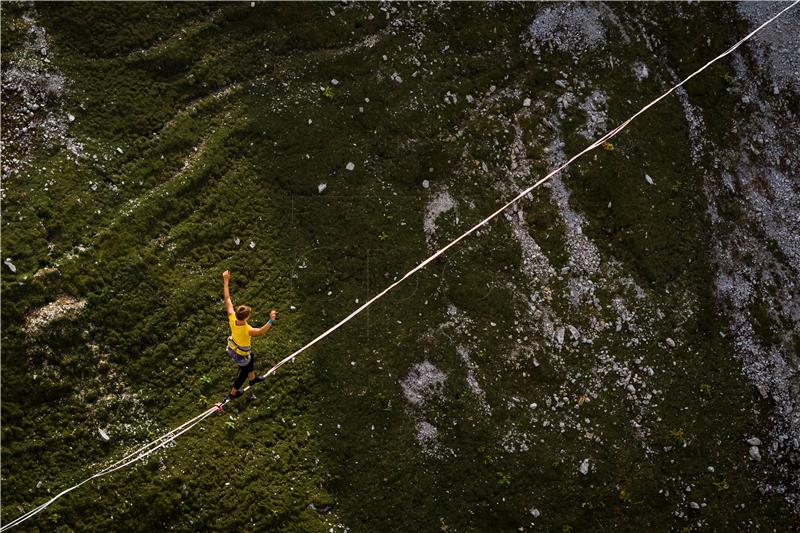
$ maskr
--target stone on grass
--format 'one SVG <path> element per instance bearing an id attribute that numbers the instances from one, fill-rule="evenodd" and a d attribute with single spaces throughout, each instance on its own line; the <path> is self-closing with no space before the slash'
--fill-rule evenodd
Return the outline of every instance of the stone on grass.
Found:
<path id="1" fill-rule="evenodd" d="M 759 438 L 755 437 L 750 438 L 745 441 L 751 446 L 761 446 L 762 442 Z"/>
<path id="2" fill-rule="evenodd" d="M 647 174 L 645 174 L 645 179 L 650 185 L 654 185 L 654 181 L 652 178 L 652 177 Z"/>
<path id="3" fill-rule="evenodd" d="M 529 98 L 525 98 L 523 102 L 523 107 L 530 107 L 531 105 L 531 99 Z"/>
<path id="4" fill-rule="evenodd" d="M 109 435 L 108 435 L 104 429 L 100 428 L 98 428 L 98 431 L 101 438 L 104 442 L 108 442 L 110 439 Z"/>
<path id="5" fill-rule="evenodd" d="M 428 179 L 422 181 L 422 186 L 424 189 L 428 189 L 430 187 L 430 183 Z"/>
<path id="6" fill-rule="evenodd" d="M 337 86 L 339 83 L 340 82 L 336 79 L 334 78 L 330 80 L 332 85 L 335 86 Z"/>
<path id="7" fill-rule="evenodd" d="M 17 270 L 15 266 L 11 261 L 11 258 L 6 258 L 4 262 L 5 265 L 10 269 L 12 273 L 16 273 Z"/>
<path id="8" fill-rule="evenodd" d="M 757 461 L 761 461 L 761 455 L 758 446 L 751 446 L 749 450 L 749 455 L 752 460 Z"/>
<path id="9" fill-rule="evenodd" d="M 580 334 L 577 328 L 571 325 L 567 325 L 566 327 L 570 334 L 574 341 L 575 340 L 579 340 L 580 338 Z"/>
<path id="10" fill-rule="evenodd" d="M 579 467 L 579 472 L 583 475 L 587 475 L 589 471 L 589 461 L 588 459 L 584 459 L 581 463 Z"/>
<path id="11" fill-rule="evenodd" d="M 326 183 L 322 183 L 318 185 L 318 192 L 321 193 L 325 191 L 327 187 Z"/>
<path id="12" fill-rule="evenodd" d="M 674 348 L 676 345 L 675 341 L 671 338 L 666 338 L 666 343 L 670 348 Z"/>
<path id="13" fill-rule="evenodd" d="M 555 339 L 559 345 L 563 344 L 565 330 L 566 329 L 562 327 L 557 330 L 555 334 Z"/>
<path id="14" fill-rule="evenodd" d="M 693 509 L 700 509 L 700 505 L 696 502 L 692 501 L 689 504 L 689 506 Z"/>
<path id="15" fill-rule="evenodd" d="M 346 166 L 346 169 L 349 171 L 353 171 L 355 167 L 354 163 L 352 162 L 348 162 Z"/>

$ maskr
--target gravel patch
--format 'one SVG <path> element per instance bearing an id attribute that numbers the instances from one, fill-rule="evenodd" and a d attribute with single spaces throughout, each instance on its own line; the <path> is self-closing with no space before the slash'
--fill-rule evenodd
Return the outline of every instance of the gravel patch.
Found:
<path id="1" fill-rule="evenodd" d="M 25 25 L 27 37 L 25 42 L 7 61 L 2 72 L 3 114 L 4 126 L 0 140 L 5 160 L 2 169 L 3 180 L 16 175 L 29 166 L 35 148 L 42 145 L 50 147 L 65 148 L 69 159 L 74 159 L 85 154 L 83 146 L 67 134 L 68 123 L 75 121 L 75 116 L 65 111 L 63 107 L 68 85 L 67 80 L 52 62 L 53 57 L 46 32 L 36 21 L 32 11 L 23 16 L 21 23 Z"/>
<path id="2" fill-rule="evenodd" d="M 599 3 L 553 3 L 542 9 L 529 27 L 525 44 L 537 55 L 544 51 L 549 52 L 556 51 L 569 52 L 577 56 L 604 45 L 608 37 L 608 24 L 613 25 L 620 33 L 625 42 L 630 41 L 619 20 L 606 5 Z"/>
<path id="3" fill-rule="evenodd" d="M 447 377 L 447 375 L 438 369 L 428 361 L 424 361 L 413 366 L 410 370 L 406 377 L 401 383 L 405 397 L 409 403 L 416 407 L 423 407 L 427 400 L 441 393 L 442 386 Z"/>
<path id="4" fill-rule="evenodd" d="M 423 222 L 423 226 L 428 244 L 432 246 L 434 243 L 435 235 L 437 228 L 436 222 L 439 216 L 449 211 L 455 207 L 455 202 L 450 194 L 447 190 L 443 190 L 436 193 L 430 200 L 426 206 Z"/>
<path id="5" fill-rule="evenodd" d="M 28 316 L 25 327 L 26 332 L 31 335 L 38 333 L 45 327 L 55 320 L 66 317 L 77 317 L 86 304 L 86 300 L 79 300 L 69 296 L 64 296 L 51 303 L 35 311 Z"/>
<path id="6" fill-rule="evenodd" d="M 789 88 L 800 91 L 800 26 L 800 9 L 794 8 L 785 13 L 779 18 L 752 38 L 748 44 L 759 66 L 760 70 L 769 72 L 773 82 L 773 93 Z M 737 12 L 755 28 L 776 13 L 787 6 L 788 2 L 759 1 L 761 2 L 740 2 L 736 4 Z"/>

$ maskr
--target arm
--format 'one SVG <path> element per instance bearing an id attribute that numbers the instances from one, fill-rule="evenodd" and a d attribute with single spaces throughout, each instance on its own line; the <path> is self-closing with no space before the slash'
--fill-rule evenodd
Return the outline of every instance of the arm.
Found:
<path id="1" fill-rule="evenodd" d="M 270 317 L 269 321 L 259 328 L 255 328 L 251 327 L 249 332 L 251 336 L 257 337 L 262 335 L 271 328 L 272 322 L 276 319 L 277 311 L 273 309 L 270 313 Z"/>
<path id="2" fill-rule="evenodd" d="M 226 307 L 227 314 L 230 315 L 234 313 L 233 305 L 230 298 L 229 285 L 230 273 L 227 269 L 223 274 L 224 290 L 224 295 Z"/>

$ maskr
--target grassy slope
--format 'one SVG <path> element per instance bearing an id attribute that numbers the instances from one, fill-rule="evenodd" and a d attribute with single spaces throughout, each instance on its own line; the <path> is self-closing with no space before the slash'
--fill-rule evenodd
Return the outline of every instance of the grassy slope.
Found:
<path id="1" fill-rule="evenodd" d="M 456 168 L 462 145 L 447 137 L 460 127 L 475 138 L 487 135 L 487 124 L 468 120 L 463 105 L 435 107 L 447 90 L 476 94 L 517 83 L 544 97 L 554 78 L 516 44 L 536 7 L 502 6 L 493 25 L 478 6 L 460 6 L 437 13 L 417 6 L 408 18 L 429 28 L 420 54 L 433 74 L 412 78 L 415 67 L 407 58 L 408 29 L 384 34 L 373 48 L 345 49 L 387 26 L 378 5 L 356 6 L 331 18 L 328 5 L 119 5 L 38 5 L 37 15 L 52 37 L 58 65 L 73 84 L 65 108 L 80 110 L 71 133 L 109 161 L 72 165 L 56 152 L 39 151 L 39 163 L 52 169 L 58 184 L 48 196 L 41 189 L 48 176 L 34 172 L 7 188 L 3 220 L 4 256 L 13 256 L 20 273 L 3 275 L 3 517 L 7 520 L 82 476 L 92 461 L 118 457 L 126 446 L 173 427 L 223 394 L 233 369 L 219 349 L 225 333 L 218 276 L 225 267 L 234 270 L 233 298 L 255 305 L 259 321 L 271 305 L 282 308 L 280 326 L 258 345 L 263 363 L 296 348 L 383 285 L 421 259 L 425 245 L 420 216 L 426 199 L 417 186 L 426 176 L 476 201 L 476 210 L 462 214 L 459 228 L 489 210 L 497 199 L 488 182 L 464 182 Z M 709 265 L 703 262 L 703 213 L 699 176 L 685 175 L 689 157 L 679 106 L 673 100 L 653 112 L 617 142 L 618 149 L 572 171 L 573 204 L 591 220 L 587 231 L 668 309 L 688 292 L 698 299 L 703 315 L 684 326 L 679 367 L 663 361 L 662 444 L 672 444 L 671 430 L 684 429 L 690 446 L 643 461 L 625 421 L 612 419 L 614 394 L 585 412 L 602 423 L 609 446 L 593 450 L 603 467 L 588 480 L 576 478 L 573 465 L 587 451 L 578 440 L 541 432 L 542 444 L 526 454 L 508 454 L 498 445 L 501 429 L 517 415 L 503 403 L 509 389 L 530 402 L 557 391 L 564 372 L 545 363 L 531 385 L 506 357 L 511 343 L 487 326 L 491 320 L 508 329 L 514 320 L 505 283 L 514 280 L 519 256 L 503 224 L 424 273 L 279 374 L 250 408 L 232 407 L 233 420 L 213 418 L 159 459 L 81 489 L 36 521 L 80 529 L 243 528 L 307 531 L 342 523 L 356 531 L 432 530 L 447 526 L 456 531 L 514 530 L 531 522 L 526 510 L 536 503 L 545 529 L 611 527 L 634 531 L 671 524 L 673 508 L 657 491 L 679 487 L 678 478 L 695 482 L 695 497 L 714 501 L 704 516 L 718 530 L 751 519 L 782 529 L 789 523 L 778 502 L 760 499 L 742 462 L 739 439 L 759 427 L 752 392 L 740 377 L 711 304 Z M 423 357 L 451 373 L 435 416 L 453 456 L 434 460 L 419 452 L 397 381 Z M 450 302 L 471 314 L 482 346 L 481 377 L 496 413 L 488 420 L 460 385 L 464 372 L 451 341 L 426 340 L 425 332 L 441 321 Z M 89 298 L 80 322 L 62 321 L 33 344 L 19 331 L 23 315 L 64 292 Z M 672 45 L 686 43 L 695 32 L 671 27 L 661 37 Z M 646 163 L 663 187 L 648 189 L 637 169 Z M 632 80 L 610 80 L 605 91 L 624 95 Z M 57 264 L 61 273 L 31 280 L 38 268 Z M 96 428 L 108 424 L 113 437 L 108 445 L 96 439 Z M 89 249 L 76 259 L 58 259 L 80 242 Z M 630 112 L 621 99 L 610 114 L 617 120 Z M 609 348 L 620 357 L 636 357 L 611 339 Z M 306 505 L 334 505 L 333 514 L 317 514 Z M 90 192 L 88 180 L 118 186 Z M 581 141 L 568 135 L 566 153 L 573 153 Z M 489 141 L 475 156 L 492 161 Z M 31 384 L 30 375 L 44 364 L 50 369 Z M 633 494 L 630 504 L 619 500 L 619 486 Z M 714 453 L 719 475 L 704 471 Z M 338 78 L 331 99 L 319 91 Z M 732 36 L 712 34 L 719 50 Z M 711 385 L 708 399 L 697 394 L 700 384 Z M 674 330 L 669 320 L 661 326 L 662 339 Z M 557 242 L 544 248 L 559 262 Z M 403 76 L 403 85 L 388 80 L 393 71 Z M 550 228 L 542 214 L 532 227 Z M 135 393 L 138 400 L 123 400 L 121 392 Z M 579 127 L 577 115 L 562 130 Z M 121 212 L 139 198 L 129 216 Z"/>

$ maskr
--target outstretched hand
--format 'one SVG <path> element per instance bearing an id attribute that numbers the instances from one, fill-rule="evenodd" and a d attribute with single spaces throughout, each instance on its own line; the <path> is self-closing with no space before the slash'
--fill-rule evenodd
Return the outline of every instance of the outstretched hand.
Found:
<path id="1" fill-rule="evenodd" d="M 275 320 L 276 320 L 277 315 L 277 311 L 274 309 L 270 311 L 270 319 L 274 321 Z"/>
<path id="2" fill-rule="evenodd" d="M 223 272 L 222 275 L 224 281 L 229 281 L 230 277 L 230 272 L 231 271 L 227 270 Z"/>

